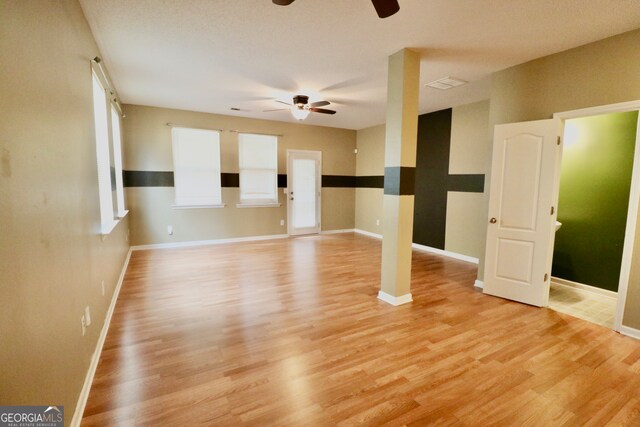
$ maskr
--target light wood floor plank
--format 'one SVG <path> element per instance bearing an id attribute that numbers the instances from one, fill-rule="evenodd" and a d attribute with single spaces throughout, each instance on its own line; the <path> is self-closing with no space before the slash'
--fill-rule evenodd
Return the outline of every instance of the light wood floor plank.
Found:
<path id="1" fill-rule="evenodd" d="M 396 308 L 378 300 L 381 242 L 350 233 L 193 248 L 137 251 L 133 252 L 84 414 L 83 426 L 204 425 L 393 425 L 534 425 L 640 425 L 640 342 L 570 316 L 484 295 L 473 287 L 477 266 L 432 254 L 413 252 L 412 303 Z"/>

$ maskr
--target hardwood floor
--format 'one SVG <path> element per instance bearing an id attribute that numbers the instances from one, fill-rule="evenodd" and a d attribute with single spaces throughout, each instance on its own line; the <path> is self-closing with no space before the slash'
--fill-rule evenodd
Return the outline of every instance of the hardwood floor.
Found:
<path id="1" fill-rule="evenodd" d="M 380 241 L 352 233 L 193 248 L 138 251 L 133 253 L 84 414 L 83 426 L 302 425 L 522 425 L 640 425 L 640 342 L 568 315 L 485 296 L 473 287 L 477 266 L 435 255 L 414 252 L 412 291 L 415 302 L 396 308 L 378 300 Z"/>

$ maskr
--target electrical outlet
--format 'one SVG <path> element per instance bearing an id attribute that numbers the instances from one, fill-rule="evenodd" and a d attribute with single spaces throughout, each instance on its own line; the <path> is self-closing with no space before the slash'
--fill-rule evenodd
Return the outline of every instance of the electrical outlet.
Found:
<path id="1" fill-rule="evenodd" d="M 380 220 L 378 219 L 376 219 L 376 226 L 379 226 L 380 224 Z"/>
<path id="2" fill-rule="evenodd" d="M 84 336 L 86 332 L 86 326 L 87 328 L 86 321 L 84 314 L 83 314 L 81 318 L 82 336 Z"/>
<path id="3" fill-rule="evenodd" d="M 106 293 L 105 290 L 105 282 L 106 281 L 102 280 L 101 285 L 102 294 L 104 297 Z"/>
<path id="4" fill-rule="evenodd" d="M 282 219 L 280 221 L 280 226 L 284 226 L 285 225 L 285 221 L 286 220 Z"/>
<path id="5" fill-rule="evenodd" d="M 89 305 L 85 307 L 84 315 L 85 323 L 87 327 L 91 325 L 91 317 Z"/>
<path id="6" fill-rule="evenodd" d="M 172 225 L 168 225 L 167 230 L 167 231 L 169 235 L 173 235 L 173 227 Z"/>

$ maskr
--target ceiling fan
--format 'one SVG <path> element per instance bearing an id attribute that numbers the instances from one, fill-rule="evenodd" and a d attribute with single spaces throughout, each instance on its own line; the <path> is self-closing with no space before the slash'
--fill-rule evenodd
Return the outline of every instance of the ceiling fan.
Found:
<path id="1" fill-rule="evenodd" d="M 386 18 L 393 15 L 399 11 L 400 7 L 397 0 L 371 0 L 379 18 Z M 274 4 L 284 6 L 290 5 L 294 0 L 272 0 Z"/>
<path id="2" fill-rule="evenodd" d="M 320 101 L 308 103 L 309 97 L 305 95 L 297 95 L 293 97 L 293 103 L 289 103 L 279 100 L 275 100 L 275 101 L 289 106 L 289 108 L 266 110 L 263 112 L 283 111 L 290 110 L 292 115 L 298 120 L 304 120 L 311 112 L 325 114 L 335 114 L 337 111 L 322 108 L 318 108 L 331 104 L 327 101 Z"/>

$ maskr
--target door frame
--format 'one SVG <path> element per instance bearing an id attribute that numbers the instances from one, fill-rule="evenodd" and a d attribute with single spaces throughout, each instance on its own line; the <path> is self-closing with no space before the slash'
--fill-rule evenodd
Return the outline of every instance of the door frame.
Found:
<path id="1" fill-rule="evenodd" d="M 285 190 L 285 194 L 287 202 L 287 232 L 290 236 L 301 235 L 303 234 L 293 234 L 293 224 L 291 220 L 292 210 L 292 205 L 290 202 L 290 190 L 292 183 L 290 176 L 292 172 L 290 159 L 292 154 L 311 154 L 318 157 L 318 166 L 316 172 L 316 178 L 318 186 L 318 192 L 316 200 L 316 214 L 318 225 L 318 235 L 322 230 L 322 223 L 321 225 L 322 211 L 321 207 L 322 199 L 322 151 L 312 150 L 287 149 L 286 154 L 287 176 L 287 187 Z M 309 233 L 313 235 L 317 233 Z"/>
<path id="2" fill-rule="evenodd" d="M 634 335 L 634 330 L 623 325 L 622 323 L 626 302 L 629 279 L 630 274 L 637 221 L 640 199 L 640 100 L 633 101 L 592 107 L 555 113 L 552 117 L 565 121 L 569 119 L 580 118 L 611 113 L 618 113 L 634 111 L 639 111 L 638 124 L 636 135 L 629 202 L 620 274 L 618 287 L 616 308 L 613 331 Z M 559 183 L 555 184 L 559 189 Z M 557 177 L 559 181 L 559 172 Z"/>

